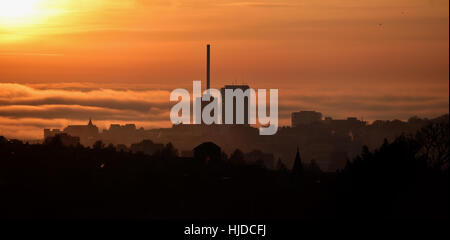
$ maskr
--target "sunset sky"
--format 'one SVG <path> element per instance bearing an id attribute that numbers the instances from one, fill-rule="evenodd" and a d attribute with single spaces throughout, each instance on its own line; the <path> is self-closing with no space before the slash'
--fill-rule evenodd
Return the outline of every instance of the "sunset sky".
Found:
<path id="1" fill-rule="evenodd" d="M 192 80 L 205 80 L 205 44 L 212 44 L 212 87 L 219 88 L 226 84 L 245 83 L 254 88 L 279 88 L 280 119 L 281 125 L 289 125 L 290 111 L 316 110 L 335 118 L 354 116 L 365 120 L 386 119 L 407 119 L 411 116 L 434 117 L 447 113 L 449 108 L 449 0 L 443 0 L 244 0 L 14 0 L 0 0 L 0 135 L 21 138 L 42 138 L 43 127 L 61 128 L 68 124 L 87 123 L 90 116 L 101 129 L 112 123 L 132 122 L 146 128 L 169 126 L 169 91 L 182 87 L 192 91 Z"/>

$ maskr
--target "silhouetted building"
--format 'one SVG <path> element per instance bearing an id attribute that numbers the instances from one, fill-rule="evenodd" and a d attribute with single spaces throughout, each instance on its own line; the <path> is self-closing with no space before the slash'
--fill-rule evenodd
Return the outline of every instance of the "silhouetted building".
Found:
<path id="1" fill-rule="evenodd" d="M 145 140 L 139 143 L 132 144 L 130 148 L 132 152 L 141 152 L 146 154 L 151 155 L 155 154 L 157 151 L 161 151 L 163 149 L 164 145 L 155 143 L 153 141 L 149 140 Z"/>
<path id="2" fill-rule="evenodd" d="M 83 145 L 91 145 L 96 141 L 99 139 L 99 132 L 98 127 L 93 124 L 91 119 L 89 119 L 89 123 L 86 125 L 70 125 L 66 127 L 63 131 L 63 132 L 68 134 L 72 136 L 76 136 L 80 137 L 80 140 Z"/>
<path id="3" fill-rule="evenodd" d="M 225 123 L 225 115 L 226 108 L 225 110 L 226 90 L 229 89 L 234 91 L 237 90 L 241 90 L 245 93 L 246 89 L 247 90 L 251 88 L 247 85 L 226 85 L 221 89 L 222 101 L 222 123 Z M 248 125 L 250 124 L 249 113 L 249 107 L 251 103 L 249 97 L 244 97 L 243 101 L 244 110 L 243 108 L 244 120 L 244 125 Z M 235 124 L 237 123 L 236 119 L 237 111 L 237 106 L 238 106 L 237 102 L 238 98 L 233 98 L 233 123 Z"/>
<path id="4" fill-rule="evenodd" d="M 207 77 L 206 75 L 207 79 L 207 84 L 206 89 L 210 89 L 210 44 L 207 44 Z"/>
<path id="5" fill-rule="evenodd" d="M 359 120 L 355 117 L 349 117 L 346 119 L 333 119 L 330 117 L 326 117 L 324 121 L 324 123 L 328 124 L 330 126 L 335 129 L 348 129 L 360 127 L 365 126 L 366 123 L 363 121 Z"/>
<path id="6" fill-rule="evenodd" d="M 142 128 L 137 129 L 135 125 L 136 124 L 127 124 L 123 125 L 115 124 L 111 124 L 109 128 L 110 129 L 104 129 L 101 135 L 101 139 L 106 143 L 108 143 L 119 144 L 119 143 L 128 145 L 128 146 L 134 143 L 137 143 L 143 140 L 144 140 L 145 135 L 144 133 L 144 129 Z"/>
<path id="7" fill-rule="evenodd" d="M 211 88 L 210 67 L 210 44 L 207 44 L 206 68 L 206 89 L 204 90 L 207 90 Z M 203 109 L 212 102 L 213 102 L 215 98 L 212 96 L 211 95 L 208 102 L 208 100 L 204 100 L 201 98 L 197 98 L 197 102 L 198 100 L 201 104 L 201 112 L 203 112 Z M 207 96 L 206 94 L 202 94 L 202 97 Z M 200 123 L 203 124 L 203 121 Z M 213 113 L 216 114 L 218 113 Z M 203 117 L 202 118 L 203 120 Z"/>
<path id="8" fill-rule="evenodd" d="M 221 94 L 222 100 L 221 98 L 222 111 L 221 116 L 222 114 L 222 120 L 223 125 L 225 122 L 225 110 L 226 112 L 225 105 L 225 90 L 230 89 L 234 91 L 237 90 L 241 90 L 245 93 L 246 90 L 250 88 L 248 85 L 225 85 L 221 90 Z M 206 90 L 211 89 L 210 62 L 210 46 L 208 43 L 207 48 L 207 56 L 206 79 Z M 250 122 L 248 116 L 248 108 L 250 105 L 250 99 L 246 96 L 243 103 L 244 109 L 243 114 L 244 112 L 244 120 L 243 124 L 248 125 Z M 236 117 L 238 103 L 236 97 L 233 100 L 233 124 L 237 124 Z M 214 97 L 211 96 L 209 101 L 202 101 L 202 99 L 196 100 L 201 102 L 202 113 L 205 106 L 214 101 Z"/>
<path id="9" fill-rule="evenodd" d="M 44 129 L 44 140 L 50 137 L 52 137 L 58 134 L 59 134 L 63 133 L 59 130 L 61 129 Z"/>
<path id="10" fill-rule="evenodd" d="M 317 123 L 321 121 L 322 119 L 322 115 L 320 112 L 312 111 L 301 111 L 299 112 L 293 112 L 291 116 L 292 126 L 293 127 L 297 127 L 303 125 L 308 125 L 313 123 Z"/>

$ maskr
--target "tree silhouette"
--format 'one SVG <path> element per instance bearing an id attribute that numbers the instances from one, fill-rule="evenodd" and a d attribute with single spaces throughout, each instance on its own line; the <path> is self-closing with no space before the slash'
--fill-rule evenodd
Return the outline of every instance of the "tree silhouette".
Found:
<path id="1" fill-rule="evenodd" d="M 279 158 L 277 162 L 277 166 L 276 169 L 281 172 L 287 172 L 287 168 L 285 164 L 282 162 L 281 158 Z"/>
<path id="2" fill-rule="evenodd" d="M 231 163 L 237 165 L 241 165 L 245 164 L 244 155 L 244 154 L 240 149 L 236 149 L 231 155 L 229 160 L 230 162 Z"/>
<path id="3" fill-rule="evenodd" d="M 222 156 L 220 147 L 214 143 L 210 142 L 205 142 L 194 148 L 194 158 L 202 163 L 206 163 L 210 164 L 213 163 L 217 163 L 221 161 L 221 156 Z"/>
<path id="4" fill-rule="evenodd" d="M 105 146 L 105 144 L 100 140 L 96 141 L 93 145 L 93 149 L 100 150 L 104 148 Z"/>
<path id="5" fill-rule="evenodd" d="M 449 144 L 449 123 L 445 121 L 442 122 L 434 123 L 428 125 L 417 132 L 416 138 L 419 144 L 423 146 L 420 153 L 430 166 L 439 169 L 448 169 L 449 161 L 449 153 L 450 149 Z"/>
<path id="6" fill-rule="evenodd" d="M 318 180 L 318 179 L 322 173 L 322 171 L 317 163 L 315 159 L 312 159 L 307 167 L 307 170 L 309 174 L 314 180 Z"/>
<path id="7" fill-rule="evenodd" d="M 162 150 L 162 155 L 163 159 L 176 159 L 174 158 L 178 157 L 178 150 L 174 147 L 172 143 L 171 144 L 170 142 L 166 144 Z"/>

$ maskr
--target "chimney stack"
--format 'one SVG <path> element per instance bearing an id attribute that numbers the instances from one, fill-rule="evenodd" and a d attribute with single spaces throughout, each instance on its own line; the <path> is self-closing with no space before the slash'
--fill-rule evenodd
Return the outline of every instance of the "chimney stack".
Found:
<path id="1" fill-rule="evenodd" d="M 206 88 L 207 90 L 210 89 L 210 44 L 207 44 L 207 86 Z"/>

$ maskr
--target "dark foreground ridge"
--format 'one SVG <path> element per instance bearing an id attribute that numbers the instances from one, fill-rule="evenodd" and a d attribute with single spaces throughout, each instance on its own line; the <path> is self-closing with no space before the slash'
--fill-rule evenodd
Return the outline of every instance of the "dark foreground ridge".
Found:
<path id="1" fill-rule="evenodd" d="M 242 153 L 238 150 L 228 158 L 215 143 L 209 142 L 203 143 L 194 149 L 194 157 L 179 157 L 177 151 L 170 143 L 152 155 L 117 150 L 113 145 L 106 147 L 99 141 L 92 148 L 80 146 L 65 146 L 58 137 L 51 138 L 43 144 L 29 144 L 0 137 L 0 218 L 9 219 L 37 218 L 92 219 L 293 219 L 358 217 L 369 218 L 448 218 L 448 183 L 449 125 L 448 116 L 443 121 L 426 126 L 413 135 L 403 135 L 390 142 L 386 142 L 375 151 L 370 151 L 365 146 L 358 157 L 348 162 L 345 168 L 331 173 L 322 172 L 316 164 L 302 162 L 300 149 L 297 153 L 292 171 L 281 163 L 276 170 L 269 170 L 258 164 L 245 164 L 242 160 Z"/>

